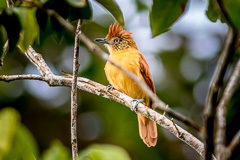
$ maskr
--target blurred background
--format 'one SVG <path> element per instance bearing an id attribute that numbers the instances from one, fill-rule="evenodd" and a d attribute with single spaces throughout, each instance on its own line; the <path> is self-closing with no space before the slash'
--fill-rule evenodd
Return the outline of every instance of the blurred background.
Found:
<path id="1" fill-rule="evenodd" d="M 125 29 L 133 33 L 132 36 L 135 40 L 140 51 L 145 57 L 150 67 L 151 73 L 155 83 L 157 94 L 162 100 L 175 110 L 191 118 L 199 124 L 203 126 L 203 109 L 205 102 L 208 86 L 216 64 L 218 56 L 223 44 L 224 38 L 227 32 L 227 26 L 219 22 L 213 23 L 206 16 L 207 0 L 190 0 L 187 5 L 187 8 L 184 14 L 173 26 L 171 30 L 152 39 L 149 18 L 149 13 L 152 2 L 145 0 L 116 0 L 122 11 L 125 21 Z M 136 114 L 125 107 L 119 104 L 86 92 L 78 91 L 78 145 L 80 151 L 93 144 L 110 144 L 122 147 L 133 160 L 142 160 L 146 159 L 155 160 L 186 160 L 201 159 L 195 151 L 162 128 L 158 126 L 159 134 L 158 142 L 156 147 L 149 148 L 144 144 L 139 136 L 138 129 L 137 118 Z M 70 133 L 70 88 L 66 87 L 50 87 L 44 82 L 26 80 L 24 81 L 16 81 L 8 83 L 0 81 L 0 113 L 3 113 L 4 109 L 14 108 L 18 117 L 16 121 L 23 126 L 25 131 L 31 138 L 39 155 L 46 153 L 49 147 L 53 144 L 59 144 L 70 155 L 71 144 Z M 55 74 L 60 75 L 60 69 L 72 74 L 72 65 L 74 37 L 67 33 L 60 41 L 56 41 L 53 36 L 48 36 L 51 29 L 48 28 L 40 33 L 40 43 L 33 46 L 36 51 L 42 54 L 45 60 Z M 93 16 L 92 20 L 84 21 L 83 26 L 83 31 L 92 41 L 96 38 L 105 37 L 108 31 L 108 26 L 114 22 L 114 18 L 102 7 L 93 0 L 89 0 L 93 11 Z M 104 67 L 105 63 L 93 53 L 89 52 L 85 46 L 81 45 L 80 50 L 80 71 L 79 76 L 87 78 L 105 85 L 108 85 L 104 72 Z M 15 54 L 8 54 L 4 60 L 4 64 L 0 72 L 1 75 L 22 74 L 39 74 L 35 66 L 22 54 L 15 50 Z M 181 126 L 197 137 L 201 139 L 197 133 L 192 129 L 176 121 Z M 107 52 L 103 45 L 97 44 L 104 50 Z"/>

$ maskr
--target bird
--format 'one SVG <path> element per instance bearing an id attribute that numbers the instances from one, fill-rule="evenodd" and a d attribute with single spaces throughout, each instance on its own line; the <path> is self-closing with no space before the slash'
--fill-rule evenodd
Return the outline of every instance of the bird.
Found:
<path id="1" fill-rule="evenodd" d="M 117 22 L 109 26 L 109 30 L 106 38 L 96 38 L 95 41 L 102 43 L 106 46 L 110 54 L 109 58 L 123 68 L 141 78 L 142 82 L 148 85 L 155 94 L 155 89 L 153 80 L 150 73 L 149 67 L 146 60 L 143 56 L 138 49 L 135 41 L 131 36 L 132 32 L 128 32 L 124 30 L 122 26 Z M 107 79 L 111 85 L 111 86 L 120 91 L 133 98 L 137 102 L 136 105 L 139 103 L 144 101 L 144 104 L 152 109 L 152 102 L 151 100 L 138 85 L 138 84 L 109 62 L 107 62 L 104 69 Z M 138 113 L 137 118 L 138 116 L 139 133 L 141 138 L 145 144 L 149 147 L 155 146 L 157 142 L 157 136 L 158 136 L 156 123 Z"/>

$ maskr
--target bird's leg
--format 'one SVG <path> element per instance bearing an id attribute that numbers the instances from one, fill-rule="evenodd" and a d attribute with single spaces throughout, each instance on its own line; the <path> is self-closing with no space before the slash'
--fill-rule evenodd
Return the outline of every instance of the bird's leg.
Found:
<path id="1" fill-rule="evenodd" d="M 115 88 L 111 85 L 108 85 L 107 87 L 107 91 L 109 91 L 110 90 Z"/>
<path id="2" fill-rule="evenodd" d="M 144 102 L 144 99 L 133 99 L 133 102 L 135 102 L 135 104 L 133 108 L 134 111 L 136 111 L 138 104 Z"/>

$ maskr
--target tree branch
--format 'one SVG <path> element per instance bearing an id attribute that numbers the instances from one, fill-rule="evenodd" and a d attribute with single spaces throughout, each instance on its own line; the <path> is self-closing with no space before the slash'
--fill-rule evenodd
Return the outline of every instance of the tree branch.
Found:
<path id="1" fill-rule="evenodd" d="M 201 127 L 196 123 L 189 118 L 188 118 L 177 112 L 171 109 L 170 107 L 166 108 L 167 103 L 166 105 L 162 100 L 159 99 L 157 95 L 153 93 L 151 89 L 144 83 L 142 82 L 140 78 L 128 71 L 124 69 L 114 62 L 109 59 L 108 58 L 108 54 L 106 53 L 94 43 L 86 36 L 82 33 L 81 34 L 79 37 L 82 42 L 83 42 L 88 49 L 99 56 L 102 60 L 107 61 L 108 61 L 115 66 L 125 74 L 128 76 L 137 83 L 142 90 L 153 100 L 153 104 L 155 108 L 160 109 L 160 110 L 165 112 L 170 116 L 171 116 L 176 119 L 177 119 L 187 125 L 190 126 L 200 132 L 202 127 Z M 46 13 L 53 17 L 64 27 L 69 31 L 72 33 L 74 33 L 75 29 L 75 27 L 70 23 L 60 16 L 57 12 L 50 10 L 45 9 Z"/>
<path id="2" fill-rule="evenodd" d="M 72 156 L 74 160 L 77 160 L 78 156 L 77 136 L 77 98 L 77 80 L 80 63 L 79 62 L 79 45 L 80 43 L 79 36 L 81 32 L 82 20 L 80 19 L 79 18 L 76 31 L 75 36 L 74 53 L 73 66 L 73 76 L 72 78 L 73 80 L 71 92 L 71 136 L 72 152 Z"/>
<path id="3" fill-rule="evenodd" d="M 7 4 L 7 7 L 10 8 L 10 7 L 14 7 L 14 2 L 11 0 L 6 0 Z"/>
<path id="4" fill-rule="evenodd" d="M 217 159 L 222 159 L 224 155 L 226 147 L 225 145 L 226 135 L 226 117 L 227 107 L 230 101 L 232 96 L 239 85 L 240 77 L 240 58 L 237 62 L 236 66 L 228 82 L 224 91 L 221 99 L 218 105 L 216 111 L 216 120 L 217 126 L 216 130 L 215 147 L 215 151 Z"/>
<path id="5" fill-rule="evenodd" d="M 214 120 L 216 109 L 219 89 L 222 84 L 225 72 L 226 72 L 227 66 L 231 58 L 234 53 L 236 46 L 235 47 L 237 40 L 238 35 L 238 31 L 235 26 L 226 10 L 223 0 L 217 0 L 217 2 L 219 6 L 221 12 L 225 18 L 229 28 L 229 31 L 225 41 L 225 44 L 219 59 L 215 72 L 214 76 L 212 80 L 205 108 L 205 135 L 206 151 L 205 158 L 206 160 L 210 159 L 211 156 L 214 150 L 213 140 L 214 124 Z M 219 106 L 217 116 L 218 125 L 216 143 L 217 144 L 216 149 L 216 153 L 218 154 L 217 158 L 220 158 L 222 153 L 224 149 L 225 137 L 226 128 L 225 119 L 225 114 L 226 116 L 224 109 L 221 109 L 221 106 Z M 223 105 L 221 101 L 219 105 Z"/>
<path id="6" fill-rule="evenodd" d="M 210 86 L 208 93 L 208 95 L 206 105 L 204 110 L 205 120 L 205 142 L 206 147 L 205 160 L 210 160 L 214 150 L 213 138 L 214 128 L 214 121 L 218 97 L 219 90 L 223 82 L 223 79 L 229 62 L 231 58 L 234 53 L 236 40 L 237 40 L 237 36 L 233 31 L 230 27 L 225 41 L 224 46 L 219 58 Z"/>
<path id="7" fill-rule="evenodd" d="M 0 75 L 0 81 L 11 82 L 11 81 L 20 80 L 34 80 L 45 81 L 45 78 L 44 77 L 40 75 L 30 74 L 27 74 L 23 75 Z"/>
<path id="8" fill-rule="evenodd" d="M 228 147 L 227 148 L 228 152 L 229 151 L 228 157 L 225 159 L 229 159 L 231 156 L 231 155 L 240 143 L 240 129 L 233 138 Z"/>
<path id="9" fill-rule="evenodd" d="M 4 45 L 2 49 L 3 49 L 3 53 L 1 57 L 0 58 L 0 67 L 3 66 L 4 63 L 3 62 L 6 55 L 8 51 L 9 47 L 9 40 L 7 40 Z"/>
<path id="10" fill-rule="evenodd" d="M 78 89 L 92 93 L 102 97 L 110 99 L 122 104 L 126 106 L 137 113 L 139 113 L 150 119 L 169 131 L 179 139 L 184 142 L 191 147 L 196 151 L 202 156 L 204 155 L 204 144 L 195 137 L 185 130 L 176 124 L 174 125 L 171 120 L 168 119 L 164 116 L 160 114 L 148 107 L 140 103 L 138 106 L 136 112 L 134 109 L 135 104 L 132 98 L 114 89 L 109 92 L 107 91 L 107 87 L 103 85 L 85 78 L 78 77 L 77 81 L 77 85 Z M 9 82 L 15 80 L 30 79 L 44 81 L 50 85 L 48 86 L 67 86 L 72 87 L 72 78 L 64 76 L 58 76 L 53 74 L 40 54 L 35 52 L 31 45 L 28 50 L 24 53 L 29 59 L 38 69 L 42 76 L 36 75 L 14 75 L 10 76 L 2 75 L 0 77 L 0 81 L 4 81 Z"/>

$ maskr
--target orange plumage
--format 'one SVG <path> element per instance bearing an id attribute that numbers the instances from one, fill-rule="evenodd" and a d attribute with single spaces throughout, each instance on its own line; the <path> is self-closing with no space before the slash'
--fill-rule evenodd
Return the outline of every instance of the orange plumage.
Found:
<path id="1" fill-rule="evenodd" d="M 149 69 L 149 67 L 144 57 L 137 48 L 136 44 L 131 36 L 132 32 L 127 32 L 117 23 L 112 24 L 114 25 L 110 25 L 108 34 L 106 39 L 97 39 L 95 40 L 104 43 L 108 49 L 110 53 L 110 59 L 114 61 L 122 67 L 140 77 L 144 83 L 146 83 L 152 90 L 155 94 L 155 89 L 154 85 Z M 146 95 L 133 80 L 128 77 L 118 69 L 114 66 L 108 62 L 107 62 L 105 66 L 105 73 L 108 80 L 111 85 L 118 90 L 122 92 L 135 99 L 144 99 L 145 105 L 151 108 L 152 106 L 151 100 Z M 140 136 L 148 147 L 155 146 L 157 142 L 157 128 L 156 123 L 147 118 L 139 114 L 138 113 L 138 118 L 139 130 Z"/>

